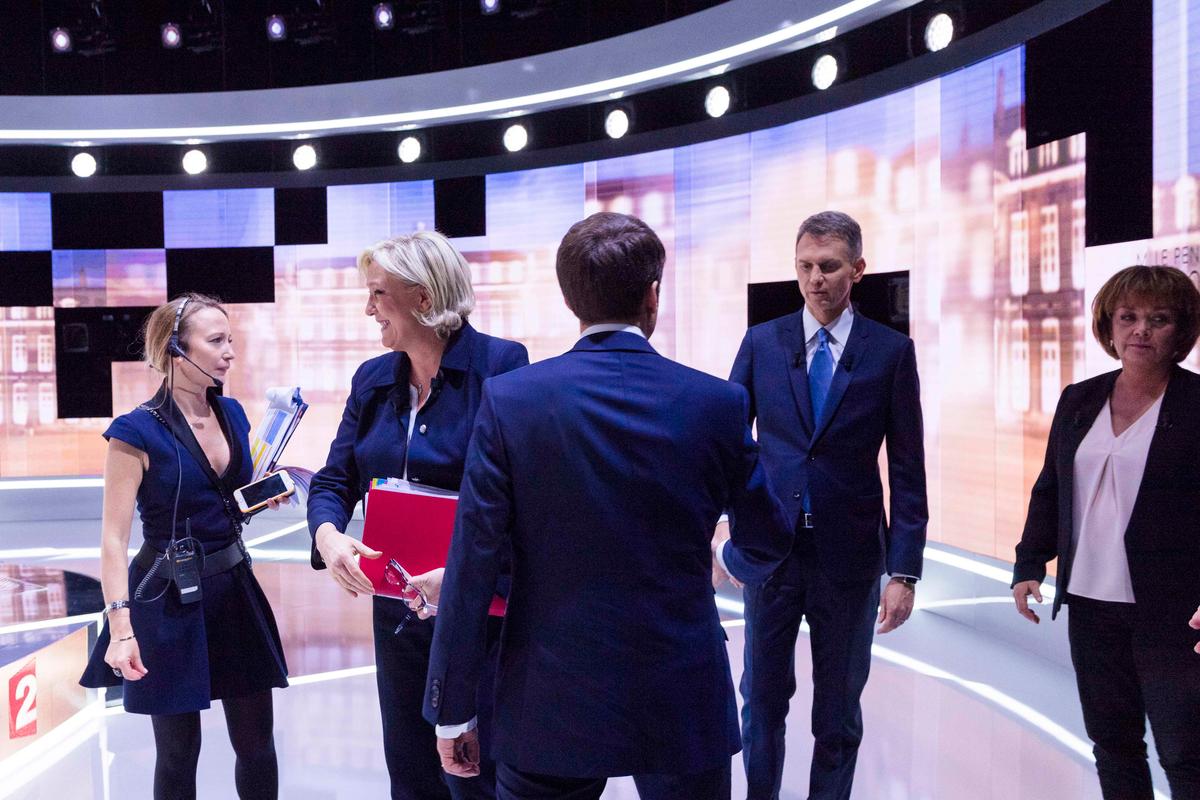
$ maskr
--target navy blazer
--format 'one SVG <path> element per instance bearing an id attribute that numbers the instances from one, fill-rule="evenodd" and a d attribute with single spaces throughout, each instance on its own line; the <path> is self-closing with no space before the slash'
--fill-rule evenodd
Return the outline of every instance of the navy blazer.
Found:
<path id="1" fill-rule="evenodd" d="M 408 449 L 408 477 L 413 481 L 455 491 L 459 490 L 471 427 L 480 404 L 484 379 L 527 365 L 528 353 L 523 344 L 481 334 L 466 323 L 451 336 L 444 351 L 438 376 L 431 384 L 431 395 L 416 416 L 417 429 L 408 445 L 410 361 L 405 353 L 390 352 L 364 362 L 355 373 L 342 419 L 324 467 L 313 477 L 307 505 L 307 518 L 312 537 L 323 522 L 330 522 L 343 533 L 358 502 L 365 496 L 372 478 L 401 476 Z M 319 570 L 325 567 L 313 540 L 311 555 L 312 566 Z"/>
<path id="2" fill-rule="evenodd" d="M 805 334 L 802 311 L 749 328 L 743 340 L 729 378 L 749 390 L 751 422 L 757 418 L 762 455 L 771 483 L 795 522 L 805 510 L 813 515 L 817 528 L 814 542 L 820 566 L 832 580 L 870 580 L 884 572 L 921 577 L 928 514 L 924 460 L 922 414 L 914 345 L 910 338 L 857 313 L 833 377 L 821 420 L 813 420 L 806 362 Z M 886 439 L 891 513 L 889 526 L 884 510 L 878 455 Z M 806 492 L 810 495 L 812 508 L 802 508 Z"/>
<path id="3" fill-rule="evenodd" d="M 1200 376 L 1176 366 L 1172 371 L 1160 409 L 1158 424 L 1151 441 L 1143 476 L 1124 539 L 1139 626 L 1142 633 L 1195 642 L 1200 635 L 1186 624 L 1200 602 Z M 1074 455 L 1111 394 L 1119 369 L 1067 387 L 1061 396 L 1051 426 L 1043 468 L 1033 487 L 1025 527 L 1016 551 L 1014 582 L 1045 579 L 1047 562 L 1058 557 L 1058 585 L 1051 617 L 1057 615 L 1069 587 L 1073 553 Z"/>
<path id="4" fill-rule="evenodd" d="M 730 669 L 711 582 L 711 537 L 721 510 L 729 505 L 739 513 L 732 535 L 746 566 L 764 579 L 789 552 L 793 537 L 781 506 L 773 499 L 745 418 L 747 400 L 742 389 L 659 356 L 645 339 L 626 331 L 586 336 L 571 352 L 487 382 L 470 448 L 431 655 L 424 714 L 434 724 L 464 723 L 476 713 L 476 684 L 483 665 L 487 610 L 503 551 L 512 547 L 512 587 L 501 641 L 492 726 L 493 758 L 522 770 L 568 777 L 596 777 L 643 773 L 686 774 L 724 766 L 741 747 Z"/>

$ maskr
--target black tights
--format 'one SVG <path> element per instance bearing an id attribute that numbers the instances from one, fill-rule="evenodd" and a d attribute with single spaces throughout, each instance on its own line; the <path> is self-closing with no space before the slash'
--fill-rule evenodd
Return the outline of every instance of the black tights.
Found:
<path id="1" fill-rule="evenodd" d="M 238 797 L 242 800 L 276 800 L 278 793 L 278 770 L 273 738 L 273 711 L 271 690 L 250 695 L 222 700 L 232 747 L 236 755 L 235 780 Z M 154 800 L 196 800 L 196 772 L 201 742 L 201 729 L 199 711 L 173 715 L 153 715 L 152 722 L 156 747 L 156 761 L 154 779 Z"/>

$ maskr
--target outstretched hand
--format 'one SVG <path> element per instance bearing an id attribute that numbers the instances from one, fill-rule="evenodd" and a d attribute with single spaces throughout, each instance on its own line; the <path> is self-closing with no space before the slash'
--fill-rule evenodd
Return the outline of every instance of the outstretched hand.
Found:
<path id="1" fill-rule="evenodd" d="M 363 594 L 374 595 L 374 588 L 370 581 L 362 571 L 358 563 L 358 557 L 373 559 L 379 558 L 383 554 L 368 547 L 359 541 L 336 530 L 331 525 L 327 528 L 323 524 L 316 534 L 316 546 L 334 581 L 353 597 Z"/>

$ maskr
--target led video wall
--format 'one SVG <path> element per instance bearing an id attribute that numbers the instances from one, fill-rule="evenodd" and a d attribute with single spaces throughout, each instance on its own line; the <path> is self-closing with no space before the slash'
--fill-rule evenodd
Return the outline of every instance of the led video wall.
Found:
<path id="1" fill-rule="evenodd" d="M 664 354 L 715 375 L 726 376 L 746 325 L 748 284 L 791 278 L 795 229 L 804 216 L 825 208 L 843 209 L 863 223 L 868 271 L 911 273 L 910 328 L 917 345 L 926 421 L 932 538 L 1010 561 L 1057 397 L 1066 384 L 1111 367 L 1088 350 L 1085 301 L 1126 253 L 1084 255 L 1084 135 L 1027 150 L 1023 127 L 1022 50 L 1017 49 L 918 86 L 841 111 L 745 135 L 637 156 L 486 176 L 486 235 L 455 240 L 471 264 L 478 303 L 471 322 L 481 331 L 523 341 L 535 361 L 571 348 L 578 325 L 563 305 L 552 265 L 557 244 L 571 223 L 598 209 L 638 214 L 660 233 L 668 250 L 662 317 L 652 343 Z M 325 193 L 325 241 L 317 244 L 280 244 L 273 189 L 162 192 L 161 242 L 150 248 L 74 250 L 57 247 L 50 194 L 0 194 L 0 251 L 50 252 L 53 306 L 0 308 L 0 476 L 99 474 L 107 419 L 57 419 L 55 309 L 157 305 L 167 299 L 170 255 L 177 249 L 206 248 L 210 257 L 269 247 L 274 267 L 274 301 L 231 306 L 238 358 L 226 388 L 257 419 L 267 387 L 299 383 L 311 408 L 284 461 L 313 468 L 322 464 L 357 364 L 381 352 L 376 323 L 363 314 L 366 296 L 353 262 L 360 249 L 384 237 L 434 225 L 433 182 L 330 186 Z M 1159 229 L 1173 242 L 1200 244 L 1199 146 L 1189 146 L 1188 130 L 1200 140 L 1200 101 L 1187 77 L 1186 44 L 1200 45 L 1197 28 L 1159 14 L 1157 37 L 1175 40 L 1175 51 L 1154 84 L 1177 115 L 1154 145 L 1175 155 L 1156 162 Z M 153 394 L 159 378 L 138 361 L 112 363 L 113 407 L 118 414 Z"/>

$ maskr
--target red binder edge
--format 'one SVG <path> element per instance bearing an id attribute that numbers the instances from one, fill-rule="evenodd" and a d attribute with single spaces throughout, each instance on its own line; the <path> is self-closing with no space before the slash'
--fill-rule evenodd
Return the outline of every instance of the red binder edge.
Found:
<path id="1" fill-rule="evenodd" d="M 410 574 L 417 575 L 446 565 L 454 525 L 457 497 L 408 492 L 397 489 L 374 487 L 368 493 L 363 535 L 363 544 L 384 554 L 378 559 L 360 559 L 360 567 L 379 595 L 399 599 L 384 578 L 384 569 L 389 559 L 395 558 Z M 493 597 L 488 613 L 492 616 L 504 617 L 507 601 L 498 595 Z M 423 532 L 421 536 L 406 536 L 407 532 L 415 529 Z"/>

